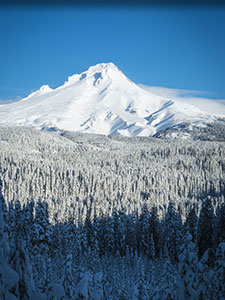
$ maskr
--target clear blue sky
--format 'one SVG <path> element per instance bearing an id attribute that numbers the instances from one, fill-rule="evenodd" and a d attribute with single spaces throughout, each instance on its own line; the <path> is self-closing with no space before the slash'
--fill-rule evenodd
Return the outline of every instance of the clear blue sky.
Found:
<path id="1" fill-rule="evenodd" d="M 170 8 L 162 7 L 156 8 L 150 7 L 134 7 L 130 9 L 126 7 L 92 7 L 87 8 L 75 7 L 31 9 L 1 9 L 0 16 L 0 99 L 10 99 L 24 96 L 37 89 L 42 85 L 47 84 L 54 88 L 64 83 L 69 75 L 84 71 L 90 66 L 102 62 L 114 62 L 133 82 L 172 88 L 198 90 L 210 92 L 210 96 L 217 98 L 225 98 L 225 10 L 221 8 L 201 9 Z"/>

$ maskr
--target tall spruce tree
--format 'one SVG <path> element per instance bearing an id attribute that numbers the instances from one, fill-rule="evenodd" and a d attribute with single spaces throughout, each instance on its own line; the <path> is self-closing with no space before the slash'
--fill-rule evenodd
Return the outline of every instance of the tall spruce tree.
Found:
<path id="1" fill-rule="evenodd" d="M 14 289 L 16 297 L 17 295 L 18 299 L 21 299 L 28 300 L 32 299 L 33 296 L 35 292 L 35 287 L 31 262 L 28 253 L 26 243 L 20 228 L 18 228 L 18 231 L 17 236 L 15 240 L 15 245 L 12 258 L 10 262 L 11 266 L 15 269 L 19 276 L 19 280 L 17 284 Z"/>
<path id="2" fill-rule="evenodd" d="M 197 251 L 192 241 L 192 235 L 187 231 L 183 240 L 183 243 L 181 247 L 181 251 L 179 255 L 178 272 L 179 270 L 178 283 L 178 299 L 187 300 L 195 300 L 197 296 L 197 271 L 196 266 L 198 261 L 197 256 Z"/>
<path id="3" fill-rule="evenodd" d="M 150 212 L 149 222 L 149 226 L 150 236 L 151 234 L 153 239 L 155 250 L 155 256 L 158 257 L 159 257 L 160 253 L 159 244 L 159 222 L 158 218 L 157 207 L 155 206 L 153 206 Z"/>
<path id="4" fill-rule="evenodd" d="M 182 225 L 181 218 L 177 211 L 176 210 L 174 202 L 170 202 L 168 208 L 167 213 L 165 219 L 165 230 L 164 234 L 168 251 L 169 257 L 170 258 L 172 263 L 173 263 L 177 262 L 178 258 L 178 254 L 180 249 L 181 241 L 181 235 Z"/>
<path id="5" fill-rule="evenodd" d="M 36 205 L 35 210 L 35 215 L 34 222 L 31 229 L 31 239 L 32 249 L 31 253 L 32 257 L 32 260 L 34 264 L 35 271 L 34 276 L 35 276 L 35 280 L 40 288 L 45 289 L 49 282 L 51 273 L 50 262 L 49 248 L 51 239 L 51 228 L 49 223 L 48 206 L 47 202 L 42 202 L 40 198 Z"/>
<path id="6" fill-rule="evenodd" d="M 212 203 L 212 201 L 210 197 L 208 197 L 203 204 L 200 214 L 198 224 L 197 234 L 198 254 L 199 258 L 201 258 L 205 251 L 209 248 L 213 248 L 214 232 L 213 224 L 214 214 Z"/>
<path id="7" fill-rule="evenodd" d="M 196 242 L 197 234 L 197 224 L 198 218 L 196 213 L 196 209 L 194 205 L 189 212 L 185 222 L 185 226 L 186 228 L 190 233 L 192 237 L 192 241 L 195 242 Z"/>

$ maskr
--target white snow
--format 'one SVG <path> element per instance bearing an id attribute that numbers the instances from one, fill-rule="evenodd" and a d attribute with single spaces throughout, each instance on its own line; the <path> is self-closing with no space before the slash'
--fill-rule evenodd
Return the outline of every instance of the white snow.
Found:
<path id="1" fill-rule="evenodd" d="M 19 276 L 16 271 L 15 271 L 8 266 L 6 265 L 4 269 L 5 280 L 6 288 L 9 290 L 16 285 L 19 279 Z"/>
<path id="2" fill-rule="evenodd" d="M 89 299 L 88 291 L 88 287 L 90 279 L 90 274 L 87 270 L 86 272 L 80 274 L 81 276 L 81 278 L 77 286 L 76 291 L 77 297 L 75 298 L 85 299 L 85 300 Z"/>
<path id="3" fill-rule="evenodd" d="M 65 292 L 63 286 L 57 283 L 50 283 L 47 288 L 47 293 L 48 299 L 56 299 L 54 300 L 62 299 L 66 297 Z"/>
<path id="4" fill-rule="evenodd" d="M 225 99 L 213 99 L 202 97 L 201 95 L 206 93 L 203 92 L 191 90 L 174 89 L 170 88 L 152 86 L 148 86 L 140 84 L 138 86 L 147 91 L 153 94 L 161 97 L 170 98 L 179 103 L 185 103 L 191 105 L 193 105 L 200 109 L 201 111 L 206 113 L 213 114 L 224 117 L 225 115 Z"/>
<path id="5" fill-rule="evenodd" d="M 47 296 L 42 293 L 41 293 L 38 291 L 36 291 L 32 297 L 32 300 L 47 300 Z"/>
<path id="6" fill-rule="evenodd" d="M 49 86 L 45 85 L 25 98 L 17 102 L 0 105 L 0 123 L 4 123 L 8 125 L 23 126 L 31 126 L 37 129 L 56 127 L 62 130 L 69 130 L 83 132 L 109 135 L 118 133 L 128 136 L 151 136 L 161 130 L 187 121 L 192 122 L 200 121 L 205 122 L 216 119 L 214 115 L 204 111 L 202 108 L 193 101 L 186 102 L 161 96 L 146 90 L 132 82 L 112 63 L 102 63 L 91 67 L 85 72 L 71 76 L 68 79 L 63 85 L 55 89 L 51 89 Z"/>
<path id="7" fill-rule="evenodd" d="M 5 299 L 10 300 L 17 300 L 17 298 L 12 294 L 8 291 L 6 291 L 5 295 Z"/>

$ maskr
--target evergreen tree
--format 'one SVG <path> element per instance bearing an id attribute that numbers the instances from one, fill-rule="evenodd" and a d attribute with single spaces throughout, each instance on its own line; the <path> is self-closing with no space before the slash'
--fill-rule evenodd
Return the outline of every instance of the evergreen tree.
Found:
<path id="1" fill-rule="evenodd" d="M 73 298 L 74 291 L 73 289 L 74 279 L 73 281 L 72 266 L 72 254 L 69 252 L 67 255 L 64 265 L 64 269 L 63 284 L 65 291 L 66 295 L 68 298 L 69 299 Z"/>
<path id="2" fill-rule="evenodd" d="M 33 274 L 31 262 L 29 258 L 26 245 L 21 230 L 18 230 L 18 234 L 15 241 L 15 247 L 13 253 L 14 251 L 12 258 L 10 262 L 11 266 L 16 270 L 19 276 L 19 281 L 15 287 L 14 289 L 15 293 L 19 300 L 20 299 L 28 300 L 32 299 L 33 296 L 35 292 L 35 286 L 33 278 Z"/>
<path id="3" fill-rule="evenodd" d="M 90 295 L 90 299 L 93 300 L 102 300 L 104 299 L 103 290 L 103 286 L 102 279 L 103 275 L 102 272 L 96 272 L 93 276 L 92 281 Z"/>
<path id="4" fill-rule="evenodd" d="M 162 265 L 161 268 L 160 276 L 157 281 L 153 282 L 156 284 L 153 288 L 152 299 L 157 300 L 177 299 L 177 297 L 176 292 L 177 288 L 175 280 L 175 277 L 173 273 L 173 267 L 170 261 L 166 259 L 163 263 L 163 267 Z"/>
<path id="5" fill-rule="evenodd" d="M 31 229 L 33 225 L 34 219 L 34 205 L 35 205 L 34 201 L 31 201 L 26 204 L 23 205 L 22 213 L 24 217 L 23 220 L 23 224 L 24 236 L 26 236 L 27 245 L 28 245 L 30 249 L 30 235 Z"/>
<path id="6" fill-rule="evenodd" d="M 159 222 L 158 218 L 157 207 L 153 206 L 150 212 L 149 223 L 149 227 L 150 233 L 153 237 L 154 246 L 155 248 L 155 253 L 156 257 L 159 257 L 160 253 L 159 240 Z"/>
<path id="7" fill-rule="evenodd" d="M 33 225 L 31 229 L 31 242 L 32 246 L 31 251 L 32 260 L 34 265 L 35 271 L 34 276 L 37 283 L 40 288 L 45 289 L 50 281 L 51 275 L 49 249 L 51 238 L 50 239 L 51 234 L 51 230 L 49 222 L 48 208 L 48 204 L 46 202 L 42 202 L 40 199 L 36 205 L 35 210 L 35 216 Z"/>
<path id="8" fill-rule="evenodd" d="M 184 238 L 184 241 L 181 247 L 181 252 L 179 255 L 178 272 L 179 270 L 178 283 L 178 299 L 189 300 L 193 300 L 197 298 L 197 273 L 196 266 L 198 261 L 197 258 L 197 252 L 192 241 L 192 237 L 188 230 Z"/>
<path id="9" fill-rule="evenodd" d="M 212 283 L 214 279 L 212 275 L 213 275 L 211 271 L 213 267 L 214 257 L 214 253 L 213 249 L 209 248 L 204 252 L 204 253 L 201 258 L 197 265 L 198 276 L 198 280 L 197 295 L 199 299 L 205 299 L 209 300 L 213 299 L 214 295 L 213 294 Z"/>
<path id="10" fill-rule="evenodd" d="M 199 218 L 198 225 L 197 235 L 198 237 L 197 244 L 198 242 L 198 254 L 199 258 L 201 258 L 205 251 L 209 248 L 213 248 L 213 241 L 214 237 L 213 222 L 214 214 L 213 210 L 212 201 L 210 197 L 208 197 L 203 204 Z"/>
<path id="11" fill-rule="evenodd" d="M 195 206 L 193 207 L 192 207 L 186 219 L 185 226 L 186 228 L 190 233 L 192 237 L 192 241 L 195 242 L 196 242 L 197 234 L 197 224 L 198 218 L 196 214 L 196 210 Z"/>
<path id="12" fill-rule="evenodd" d="M 92 274 L 88 271 L 84 271 L 84 268 L 82 267 L 79 272 L 79 274 L 78 283 L 76 287 L 75 298 L 77 300 L 82 300 L 80 299 L 87 300 L 88 300 L 90 295 L 89 290 L 90 289 L 89 285 L 91 280 Z"/>
<path id="13" fill-rule="evenodd" d="M 138 280 L 135 285 L 134 297 L 132 298 L 135 300 L 145 300 L 149 299 L 148 293 L 147 284 L 144 272 L 144 267 L 142 262 L 140 266 L 140 271 L 138 275 Z"/>
<path id="14" fill-rule="evenodd" d="M 72 252 L 74 248 L 74 246 L 76 242 L 76 227 L 73 221 L 72 217 L 70 217 L 67 222 L 66 222 L 62 228 L 60 236 L 61 237 L 61 241 L 60 246 L 62 249 L 59 250 L 63 252 L 62 253 L 63 255 L 67 255 L 68 252 Z"/>
<path id="15" fill-rule="evenodd" d="M 47 300 L 66 300 L 66 295 L 64 289 L 62 285 L 58 283 L 49 283 L 47 287 L 46 288 L 45 293 L 47 296 Z M 42 300 L 41 298 L 40 300 Z"/>
<path id="16" fill-rule="evenodd" d="M 213 295 L 215 300 L 217 300 L 224 299 L 225 291 L 225 243 L 223 242 L 218 245 L 216 251 L 216 255 L 215 266 L 213 270 L 212 282 L 213 286 Z"/>
<path id="17" fill-rule="evenodd" d="M 153 236 L 153 234 L 151 234 L 149 248 L 149 257 L 154 260 L 156 255 L 155 254 L 155 246 Z"/>
<path id="18" fill-rule="evenodd" d="M 168 250 L 168 253 L 172 263 L 175 263 L 178 259 L 178 254 L 180 249 L 181 237 L 182 224 L 181 219 L 175 208 L 175 204 L 171 201 L 169 204 L 167 213 L 165 219 L 165 231 L 164 235 L 165 237 Z"/>
<path id="19" fill-rule="evenodd" d="M 138 235 L 137 240 L 138 238 L 139 251 L 144 255 L 150 256 L 150 241 L 149 222 L 149 215 L 148 210 L 146 205 L 144 205 L 142 209 L 142 212 L 139 219 L 138 226 Z"/>

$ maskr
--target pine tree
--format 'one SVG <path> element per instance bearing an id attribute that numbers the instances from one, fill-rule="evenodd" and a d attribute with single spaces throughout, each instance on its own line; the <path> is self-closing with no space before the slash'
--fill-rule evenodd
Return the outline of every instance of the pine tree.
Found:
<path id="1" fill-rule="evenodd" d="M 197 265 L 198 279 L 197 295 L 199 299 L 205 299 L 209 300 L 213 299 L 213 294 L 212 283 L 214 279 L 212 276 L 212 272 L 211 271 L 213 267 L 214 257 L 214 253 L 213 249 L 209 248 L 204 252 L 204 253 L 201 258 Z"/>
<path id="2" fill-rule="evenodd" d="M 225 243 L 223 242 L 218 245 L 216 251 L 216 255 L 215 266 L 213 270 L 213 282 L 212 280 L 213 288 L 213 295 L 215 300 L 219 300 L 224 298 L 225 292 Z"/>
<path id="3" fill-rule="evenodd" d="M 213 210 L 212 201 L 210 197 L 208 197 L 203 205 L 199 218 L 197 234 L 198 251 L 198 255 L 200 259 L 201 258 L 205 251 L 209 248 L 213 248 L 213 240 L 214 238 L 213 233 L 214 235 L 213 226 L 213 222 L 214 214 Z"/>
<path id="4" fill-rule="evenodd" d="M 139 243 L 140 250 L 144 256 L 145 255 L 150 256 L 150 237 L 151 235 L 149 231 L 149 215 L 148 210 L 146 205 L 143 206 L 142 212 L 139 219 L 138 239 Z"/>
<path id="5" fill-rule="evenodd" d="M 32 268 L 31 262 L 29 258 L 26 245 L 21 231 L 18 227 L 18 234 L 15 241 L 15 247 L 13 253 L 14 251 L 12 258 L 10 262 L 11 266 L 16 270 L 19 276 L 19 281 L 17 285 L 16 285 L 14 289 L 15 291 L 15 295 L 20 299 L 28 300 L 32 299 L 33 296 L 35 292 L 35 284 L 34 284 Z"/>
<path id="6" fill-rule="evenodd" d="M 64 225 L 62 229 L 61 236 L 61 242 L 60 244 L 62 249 L 59 250 L 62 251 L 63 255 L 65 255 L 69 252 L 72 252 L 75 244 L 76 242 L 76 227 L 73 221 L 72 217 L 69 218 L 69 219 Z M 50 251 L 51 253 L 51 248 Z"/>
<path id="7" fill-rule="evenodd" d="M 197 224 L 198 218 L 196 214 L 196 208 L 194 207 L 192 207 L 186 219 L 185 226 L 188 231 L 189 231 L 192 236 L 192 241 L 195 242 L 196 242 L 197 234 Z"/>
<path id="8" fill-rule="evenodd" d="M 24 234 L 26 237 L 27 244 L 30 249 L 30 234 L 34 219 L 34 201 L 31 201 L 26 204 L 23 205 L 22 213 L 24 217 L 23 220 L 24 224 L 23 225 Z"/>
<path id="9" fill-rule="evenodd" d="M 63 284 L 65 291 L 66 295 L 68 298 L 69 299 L 73 298 L 74 291 L 73 288 L 73 282 L 72 265 L 72 254 L 69 252 L 67 255 L 64 265 L 64 269 Z"/>
<path id="10" fill-rule="evenodd" d="M 178 294 L 178 299 L 188 300 L 192 300 L 196 299 L 197 295 L 197 274 L 196 265 L 198 261 L 197 258 L 197 252 L 192 241 L 192 235 L 187 230 L 185 237 L 184 236 L 184 241 L 181 247 L 181 252 L 179 255 L 178 271 L 179 271 Z"/>
<path id="11" fill-rule="evenodd" d="M 168 253 L 172 263 L 174 263 L 178 260 L 178 256 L 181 240 L 181 236 L 182 224 L 181 219 L 175 208 L 175 204 L 171 201 L 169 204 L 167 213 L 165 219 L 165 233 L 164 233 L 168 250 Z"/>
<path id="12" fill-rule="evenodd" d="M 94 274 L 92 280 L 90 295 L 90 299 L 93 300 L 102 300 L 104 299 L 103 290 L 103 286 L 102 279 L 103 275 L 102 272 L 98 272 Z"/>
<path id="13" fill-rule="evenodd" d="M 149 248 L 149 257 L 153 260 L 154 260 L 156 255 L 155 254 L 155 246 L 153 236 L 153 234 L 151 234 Z"/>
<path id="14" fill-rule="evenodd" d="M 80 299 L 87 300 L 89 299 L 89 291 L 90 287 L 89 286 L 92 275 L 89 271 L 84 271 L 84 269 L 82 266 L 79 272 L 79 274 L 78 283 L 76 287 L 75 298 L 77 300 L 82 300 Z"/>
<path id="15" fill-rule="evenodd" d="M 140 271 L 138 275 L 138 281 L 136 282 L 135 289 L 134 298 L 132 299 L 141 300 L 145 300 L 149 299 L 147 285 L 145 276 L 144 271 L 143 261 L 142 263 L 141 261 L 140 267 Z"/>
<path id="16" fill-rule="evenodd" d="M 46 202 L 42 202 L 40 198 L 35 208 L 35 215 L 34 222 L 31 229 L 31 242 L 32 246 L 31 250 L 31 257 L 34 265 L 35 271 L 34 276 L 37 283 L 40 288 L 45 289 L 49 282 L 51 275 L 50 261 L 49 248 L 51 239 L 50 238 L 51 234 L 51 230 L 49 222 L 48 209 L 48 205 Z"/>
<path id="17" fill-rule="evenodd" d="M 155 279 L 155 285 L 153 286 L 152 299 L 156 300 L 160 300 L 177 299 L 176 292 L 177 287 L 175 283 L 175 277 L 173 272 L 173 266 L 169 260 L 164 260 L 163 262 L 163 266 L 161 266 L 160 276 L 157 281 Z"/>
<path id="18" fill-rule="evenodd" d="M 159 244 L 159 228 L 158 230 L 159 223 L 158 218 L 157 207 L 154 206 L 151 210 L 150 215 L 149 222 L 149 226 L 150 234 L 153 235 L 153 240 L 155 248 L 155 256 L 158 257 L 159 257 L 160 253 Z"/>

